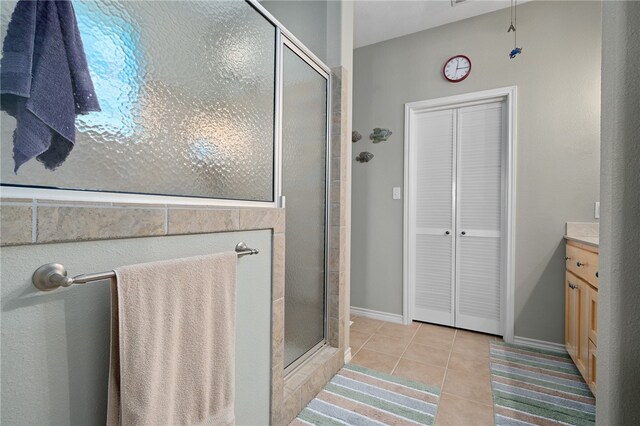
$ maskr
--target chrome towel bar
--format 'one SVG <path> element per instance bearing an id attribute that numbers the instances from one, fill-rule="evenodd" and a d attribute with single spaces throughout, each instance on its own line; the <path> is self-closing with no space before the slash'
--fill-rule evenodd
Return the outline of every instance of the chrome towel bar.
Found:
<path id="1" fill-rule="evenodd" d="M 84 274 L 78 275 L 74 277 L 69 277 L 66 269 L 62 264 L 50 263 L 40 266 L 34 273 L 32 277 L 32 282 L 35 287 L 42 291 L 49 291 L 54 290 L 60 287 L 67 287 L 76 284 L 84 284 L 89 282 L 101 280 L 115 277 L 115 273 L 113 270 L 104 272 Z M 235 250 L 238 257 L 246 255 L 253 255 L 259 253 L 259 249 L 249 248 L 243 241 L 236 245 Z"/>

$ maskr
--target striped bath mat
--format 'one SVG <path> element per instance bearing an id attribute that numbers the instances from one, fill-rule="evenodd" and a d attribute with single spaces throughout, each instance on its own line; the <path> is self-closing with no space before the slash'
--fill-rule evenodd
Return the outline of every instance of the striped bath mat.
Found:
<path id="1" fill-rule="evenodd" d="M 354 364 L 346 364 L 317 396 L 307 406 L 291 424 L 295 426 L 308 425 L 369 425 L 373 424 L 392 425 L 402 425 L 417 424 L 432 425 L 435 417 L 440 392 L 432 387 L 368 369 Z"/>
<path id="2" fill-rule="evenodd" d="M 500 342 L 492 342 L 490 347 L 492 380 L 496 425 L 554 425 L 558 424 L 579 425 L 595 425 L 595 399 L 567 352 L 554 352 L 526 347 L 510 345 Z"/>

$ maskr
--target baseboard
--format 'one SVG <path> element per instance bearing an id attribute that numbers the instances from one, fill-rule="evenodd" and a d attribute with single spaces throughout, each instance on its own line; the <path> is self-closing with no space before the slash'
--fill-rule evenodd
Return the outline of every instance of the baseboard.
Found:
<path id="1" fill-rule="evenodd" d="M 517 336 L 515 336 L 513 343 L 518 345 L 527 346 L 534 348 L 558 352 L 566 352 L 565 345 L 551 342 L 544 341 L 528 338 Z"/>
<path id="2" fill-rule="evenodd" d="M 352 306 L 350 309 L 351 314 L 353 315 L 365 317 L 380 320 L 389 322 L 403 324 L 403 316 L 399 314 L 395 314 L 362 308 L 354 307 Z"/>

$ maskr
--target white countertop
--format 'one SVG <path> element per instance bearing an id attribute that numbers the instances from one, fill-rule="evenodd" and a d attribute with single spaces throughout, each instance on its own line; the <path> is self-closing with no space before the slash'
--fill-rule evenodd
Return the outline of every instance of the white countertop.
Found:
<path id="1" fill-rule="evenodd" d="M 565 239 L 592 246 L 599 247 L 599 223 L 589 222 L 567 222 L 565 230 Z"/>

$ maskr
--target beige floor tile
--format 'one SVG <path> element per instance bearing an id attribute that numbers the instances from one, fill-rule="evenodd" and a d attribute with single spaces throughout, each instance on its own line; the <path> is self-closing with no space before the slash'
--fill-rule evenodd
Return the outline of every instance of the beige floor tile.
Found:
<path id="1" fill-rule="evenodd" d="M 376 336 L 380 336 L 385 338 L 389 338 L 398 339 L 399 343 L 401 341 L 405 348 L 413 339 L 414 335 L 410 334 L 399 334 L 395 336 L 389 336 L 388 333 L 386 334 L 381 333 L 379 329 L 378 331 L 373 334 Z"/>
<path id="2" fill-rule="evenodd" d="M 478 356 L 474 354 L 452 352 L 449 361 L 447 368 L 468 373 L 472 373 L 476 372 L 489 374 L 490 372 L 489 359 L 482 356 Z"/>
<path id="3" fill-rule="evenodd" d="M 420 325 L 419 323 L 413 323 L 409 325 L 390 323 L 384 323 L 381 328 L 377 331 L 377 335 L 378 334 L 391 337 L 412 338 Z"/>
<path id="4" fill-rule="evenodd" d="M 355 354 L 366 342 L 371 336 L 371 335 L 355 331 L 351 331 L 350 336 L 349 343 L 353 354 Z"/>
<path id="5" fill-rule="evenodd" d="M 395 356 L 400 357 L 409 343 L 407 339 L 384 336 L 376 333 L 369 339 L 363 347 L 364 349 L 371 350 Z"/>
<path id="6" fill-rule="evenodd" d="M 479 357 L 489 358 L 489 348 L 490 340 L 485 338 L 476 337 L 460 336 L 456 335 L 452 349 L 453 352 L 462 353 Z"/>
<path id="7" fill-rule="evenodd" d="M 458 337 L 477 340 L 488 341 L 493 341 L 497 339 L 497 336 L 492 335 L 478 332 L 460 329 L 456 329 L 456 336 Z"/>
<path id="8" fill-rule="evenodd" d="M 481 404 L 444 393 L 441 397 L 438 405 L 436 421 L 436 426 L 462 426 L 466 425 L 483 426 L 487 426 L 494 425 L 494 415 L 492 406 Z"/>
<path id="9" fill-rule="evenodd" d="M 355 331 L 370 335 L 376 332 L 385 322 L 369 318 L 361 317 L 357 317 L 352 321 L 354 321 L 350 328 L 351 331 Z"/>
<path id="10" fill-rule="evenodd" d="M 360 349 L 352 359 L 351 362 L 377 371 L 390 374 L 397 362 L 399 357 L 368 350 L 364 349 Z"/>
<path id="11" fill-rule="evenodd" d="M 448 369 L 445 379 L 443 391 L 453 395 L 487 405 L 491 405 L 493 402 L 490 378 L 489 374 L 482 372 L 476 372 L 472 373 L 450 369 Z"/>
<path id="12" fill-rule="evenodd" d="M 443 326 L 435 324 L 427 323 L 420 323 L 420 328 L 423 333 L 429 333 L 433 335 L 437 335 L 451 337 L 456 333 L 456 329 L 451 327 Z"/>
<path id="13" fill-rule="evenodd" d="M 427 364 L 429 364 L 441 367 L 446 367 L 449 359 L 450 351 L 412 342 L 407 348 L 402 357 L 402 358 Z"/>
<path id="14" fill-rule="evenodd" d="M 413 342 L 426 345 L 432 347 L 449 350 L 453 342 L 455 334 L 455 330 L 449 328 L 436 326 L 428 324 L 422 324 L 416 333 Z"/>
<path id="15" fill-rule="evenodd" d="M 392 374 L 400 377 L 419 382 L 442 389 L 442 383 L 445 372 L 445 368 L 413 361 L 406 359 L 401 359 Z"/>

